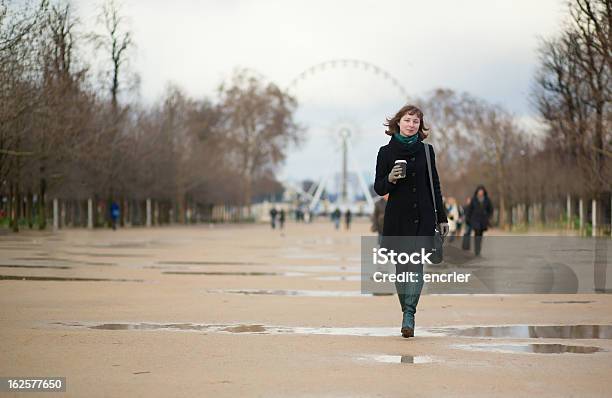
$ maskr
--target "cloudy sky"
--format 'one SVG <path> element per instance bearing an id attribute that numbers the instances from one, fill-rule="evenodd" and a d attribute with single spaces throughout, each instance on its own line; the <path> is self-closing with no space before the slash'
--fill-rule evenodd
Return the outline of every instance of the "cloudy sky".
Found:
<path id="1" fill-rule="evenodd" d="M 207 1 L 185 0 L 122 0 L 122 9 L 137 46 L 133 53 L 130 67 L 141 76 L 140 96 L 143 103 L 152 103 L 160 96 L 168 83 L 173 82 L 194 97 L 213 97 L 215 87 L 237 67 L 249 67 L 281 86 L 286 87 L 302 72 L 317 64 L 337 59 L 356 59 L 379 67 L 398 80 L 410 95 L 419 96 L 440 87 L 468 92 L 504 106 L 528 123 L 535 115 L 528 98 L 536 66 L 538 38 L 551 36 L 558 31 L 565 15 L 565 2 L 561 0 L 508 0 L 420 1 L 400 0 L 354 1 L 230 0 Z M 355 162 L 368 180 L 373 178 L 377 149 L 387 142 L 381 123 L 404 103 L 401 91 L 389 81 L 369 70 L 349 66 L 318 70 L 296 84 L 294 92 L 300 104 L 296 119 L 308 128 L 305 133 L 306 144 L 299 149 L 292 149 L 279 175 L 290 180 L 316 179 L 341 167 L 336 138 L 340 126 L 351 128 Z M 86 29 L 94 29 L 98 2 L 88 0 L 79 0 L 74 3 Z"/>

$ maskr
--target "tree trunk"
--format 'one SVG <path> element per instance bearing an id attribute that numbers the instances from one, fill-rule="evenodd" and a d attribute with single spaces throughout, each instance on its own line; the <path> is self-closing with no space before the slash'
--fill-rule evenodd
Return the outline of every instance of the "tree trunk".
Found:
<path id="1" fill-rule="evenodd" d="M 44 168 L 41 168 L 41 177 L 39 181 L 39 187 L 38 210 L 38 219 L 39 229 L 42 230 L 46 229 L 47 224 L 46 203 L 46 179 L 42 175 Z"/>

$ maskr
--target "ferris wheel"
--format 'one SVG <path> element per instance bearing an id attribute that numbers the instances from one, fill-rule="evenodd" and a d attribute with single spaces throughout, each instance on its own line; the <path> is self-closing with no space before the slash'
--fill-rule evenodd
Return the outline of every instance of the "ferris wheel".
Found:
<path id="1" fill-rule="evenodd" d="M 374 204 L 372 196 L 357 162 L 353 156 L 354 152 L 351 137 L 355 130 L 349 123 L 342 123 L 334 128 L 335 136 L 340 144 L 342 160 L 340 167 L 340 179 L 334 178 L 339 172 L 328 172 L 321 176 L 317 183 L 312 185 L 308 192 L 301 192 L 309 201 L 308 206 L 310 211 L 316 213 L 320 204 L 323 191 L 334 191 L 339 193 L 335 205 L 344 208 L 352 208 L 356 206 L 355 195 L 351 198 L 348 193 L 350 188 L 356 193 L 360 191 L 368 204 L 366 214 L 373 210 Z M 304 70 L 291 80 L 287 88 L 287 92 L 298 98 L 297 89 L 301 83 L 323 72 L 348 68 L 370 73 L 388 82 L 404 99 L 408 100 L 408 92 L 398 79 L 382 68 L 369 62 L 357 59 L 334 59 L 316 64 Z M 356 176 L 357 184 L 351 181 L 350 176 Z M 349 185 L 358 185 L 355 187 L 349 187 Z M 328 170 L 335 170 L 331 166 Z"/>

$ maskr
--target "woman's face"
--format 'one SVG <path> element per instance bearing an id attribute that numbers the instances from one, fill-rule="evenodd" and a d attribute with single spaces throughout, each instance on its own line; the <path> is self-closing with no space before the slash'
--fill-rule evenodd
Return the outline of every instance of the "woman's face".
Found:
<path id="1" fill-rule="evenodd" d="M 399 122 L 399 126 L 400 134 L 406 136 L 411 136 L 417 133 L 420 125 L 420 118 L 416 115 L 412 115 L 407 113 L 401 117 Z"/>

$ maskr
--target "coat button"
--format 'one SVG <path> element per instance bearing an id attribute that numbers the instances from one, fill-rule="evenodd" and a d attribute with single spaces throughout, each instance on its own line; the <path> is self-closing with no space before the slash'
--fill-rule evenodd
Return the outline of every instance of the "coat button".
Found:
<path id="1" fill-rule="evenodd" d="M 413 177 L 416 176 L 416 172 L 412 172 L 412 174 L 411 174 Z"/>
<path id="2" fill-rule="evenodd" d="M 414 203 L 413 206 L 413 208 L 416 208 L 417 207 L 417 203 Z"/>
<path id="3" fill-rule="evenodd" d="M 412 189 L 412 192 L 416 192 L 417 191 L 416 187 Z"/>
<path id="4" fill-rule="evenodd" d="M 416 218 L 414 221 L 415 224 L 419 222 L 418 218 L 417 220 Z"/>
<path id="5" fill-rule="evenodd" d="M 415 161 L 415 157 L 414 156 L 410 158 L 411 161 Z"/>

